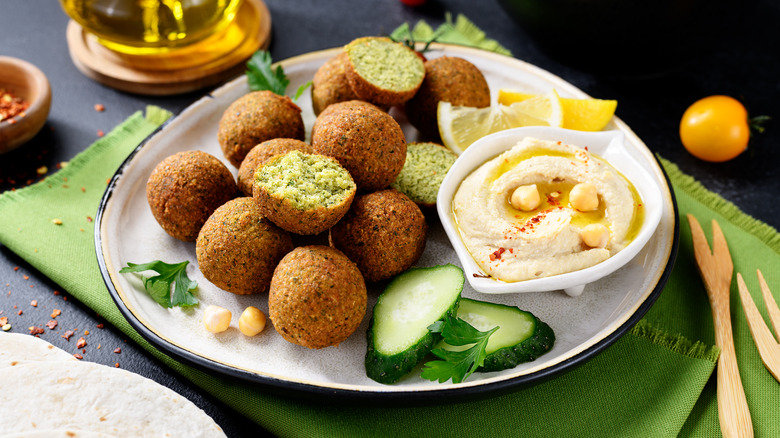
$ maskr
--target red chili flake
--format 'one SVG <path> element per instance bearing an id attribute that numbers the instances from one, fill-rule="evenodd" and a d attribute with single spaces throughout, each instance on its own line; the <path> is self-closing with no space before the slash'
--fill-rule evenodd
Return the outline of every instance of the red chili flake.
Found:
<path id="1" fill-rule="evenodd" d="M 61 314 L 61 311 L 58 309 L 54 309 L 51 314 L 51 318 L 55 318 Z"/>
<path id="2" fill-rule="evenodd" d="M 73 330 L 69 330 L 67 331 L 60 337 L 66 339 L 66 341 L 70 341 L 68 340 L 74 335 L 74 331 Z"/>
<path id="3" fill-rule="evenodd" d="M 114 364 L 115 368 L 119 368 L 120 367 L 118 362 Z"/>
<path id="4" fill-rule="evenodd" d="M 89 335 L 89 330 L 85 330 L 84 333 L 84 335 Z"/>
<path id="5" fill-rule="evenodd" d="M 15 266 L 13 269 L 14 271 L 18 271 L 19 270 L 19 266 Z"/>
<path id="6" fill-rule="evenodd" d="M 50 330 L 54 330 L 57 327 L 58 323 L 56 320 L 50 320 L 50 321 L 46 323 L 46 325 Z"/>
<path id="7" fill-rule="evenodd" d="M 0 326 L 5 325 L 8 323 L 8 317 L 0 317 Z"/>
<path id="8" fill-rule="evenodd" d="M 21 311 L 20 309 L 17 313 L 18 315 L 22 315 L 23 313 L 22 309 Z"/>
<path id="9" fill-rule="evenodd" d="M 29 280 L 29 276 L 25 275 L 23 275 L 23 279 L 25 280 Z"/>
<path id="10" fill-rule="evenodd" d="M 501 258 L 501 255 L 504 253 L 505 249 L 506 248 L 500 248 L 490 254 L 489 259 L 492 261 L 494 261 Z"/>
<path id="11" fill-rule="evenodd" d="M 94 219 L 90 216 L 88 216 L 86 217 L 88 222 L 92 222 L 93 220 Z"/>
<path id="12" fill-rule="evenodd" d="M 42 327 L 38 327 L 32 326 L 28 328 L 30 329 L 29 330 L 31 335 L 37 335 L 45 333 Z"/>
<path id="13" fill-rule="evenodd" d="M 98 130 L 97 132 L 97 136 L 99 137 L 103 137 L 105 135 L 103 131 L 102 130 Z"/>
<path id="14" fill-rule="evenodd" d="M 8 90 L 0 88 L 0 121 L 6 120 L 10 124 L 16 123 L 16 120 L 12 118 L 16 116 L 24 117 L 25 111 L 29 108 L 30 102 L 22 98 L 15 95 Z"/>
<path id="15" fill-rule="evenodd" d="M 81 354 L 76 353 L 72 355 L 75 357 L 75 358 L 80 360 L 84 358 L 83 357 Z"/>
<path id="16" fill-rule="evenodd" d="M 104 105 L 102 104 L 95 104 L 94 107 L 95 111 L 99 112 L 103 112 L 105 109 Z"/>
<path id="17" fill-rule="evenodd" d="M 55 296 L 60 295 L 60 292 L 56 290 L 54 290 L 53 293 Z"/>
<path id="18" fill-rule="evenodd" d="M 84 192 L 86 192 L 86 188 L 85 187 L 81 187 L 81 191 Z"/>
<path id="19" fill-rule="evenodd" d="M 37 307 L 38 305 L 38 304 L 37 300 L 32 300 L 30 304 L 33 307 Z"/>
<path id="20" fill-rule="evenodd" d="M 104 324 L 103 323 L 99 323 L 95 326 L 100 329 L 104 328 Z"/>
<path id="21" fill-rule="evenodd" d="M 76 348 L 80 349 L 84 348 L 87 344 L 86 340 L 82 337 L 80 337 L 77 342 L 76 344 Z"/>
<path id="22" fill-rule="evenodd" d="M 96 347 L 98 350 L 102 348 L 102 344 L 98 344 L 98 346 Z"/>
<path id="23" fill-rule="evenodd" d="M 118 347 L 114 350 L 113 351 L 114 353 L 119 354 L 121 353 L 121 348 Z"/>

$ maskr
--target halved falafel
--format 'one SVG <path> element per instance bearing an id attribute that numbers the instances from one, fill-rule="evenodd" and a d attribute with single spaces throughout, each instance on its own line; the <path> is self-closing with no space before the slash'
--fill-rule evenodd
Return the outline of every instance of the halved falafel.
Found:
<path id="1" fill-rule="evenodd" d="M 367 293 L 365 282 L 360 272 L 353 262 L 338 250 L 327 246 L 311 245 L 296 248 L 285 256 L 275 269 L 269 290 L 269 316 L 277 332 L 288 341 L 312 349 L 316 349 L 337 345 L 347 339 L 361 323 L 366 313 Z"/>
<path id="2" fill-rule="evenodd" d="M 388 107 L 402 104 L 409 100 L 417 91 L 423 81 L 425 70 L 422 60 L 415 51 L 404 45 L 385 37 L 363 37 L 354 40 L 344 47 L 349 59 L 346 71 L 347 78 L 353 91 L 361 99 L 382 106 Z"/>
<path id="3" fill-rule="evenodd" d="M 229 201 L 215 210 L 200 230 L 196 242 L 196 255 L 200 270 L 206 279 L 221 289 L 237 294 L 255 294 L 267 291 L 275 268 L 284 255 L 294 248 L 290 235 L 263 216 L 253 199 L 249 197 L 241 197 Z"/>
<path id="4" fill-rule="evenodd" d="M 239 190 L 247 196 L 253 196 L 254 175 L 258 167 L 277 155 L 282 155 L 293 150 L 297 150 L 308 153 L 314 153 L 310 145 L 300 140 L 287 138 L 277 138 L 263 142 L 251 149 L 242 162 L 239 168 L 237 179 L 237 183 Z"/>
<path id="5" fill-rule="evenodd" d="M 387 189 L 356 197 L 350 209 L 342 219 L 330 229 L 329 238 L 331 246 L 340 250 L 356 263 L 367 282 L 375 282 L 389 278 L 407 269 L 415 264 L 422 254 L 425 246 L 427 230 L 427 225 L 424 215 L 418 206 L 405 195 L 394 189 Z"/>
<path id="6" fill-rule="evenodd" d="M 309 154 L 295 150 L 282 155 L 273 157 L 270 161 L 258 167 L 254 179 L 253 196 L 261 212 L 279 227 L 294 233 L 308 235 L 317 234 L 328 229 L 347 212 L 355 196 L 356 186 L 348 171 L 334 159 L 323 155 Z"/>
<path id="7" fill-rule="evenodd" d="M 315 152 L 335 158 L 350 172 L 360 191 L 367 192 L 385 188 L 394 181 L 404 164 L 406 157 L 406 141 L 402 128 L 393 117 L 373 105 L 358 101 L 349 101 L 331 105 L 317 119 L 312 135 L 312 146 Z"/>
<path id="8" fill-rule="evenodd" d="M 304 140 L 305 132 L 300 108 L 288 96 L 281 96 L 269 91 L 255 91 L 247 94 L 233 102 L 224 112 L 219 122 L 218 141 L 225 156 L 237 169 L 247 154 L 254 146 L 271 139 L 278 138 L 289 138 Z"/>
<path id="9" fill-rule="evenodd" d="M 405 105 L 405 110 L 409 122 L 429 139 L 437 139 L 439 135 L 437 116 L 437 108 L 440 101 L 449 102 L 455 106 L 464 106 L 481 108 L 490 106 L 490 92 L 488 84 L 481 71 L 472 63 L 463 58 L 443 56 L 425 61 L 425 77 L 418 91 Z"/>
<path id="10" fill-rule="evenodd" d="M 219 159 L 203 151 L 183 151 L 167 157 L 155 167 L 147 181 L 146 190 L 147 201 L 156 220 L 169 235 L 182 241 L 195 241 L 202 226 L 217 208 L 237 195 L 237 186 L 232 174 Z"/>
<path id="11" fill-rule="evenodd" d="M 415 142 L 407 145 L 407 157 L 403 169 L 391 186 L 406 195 L 421 207 L 426 208 L 433 208 L 437 201 L 438 191 L 445 176 L 457 158 L 456 154 L 442 145 L 429 142 Z"/>

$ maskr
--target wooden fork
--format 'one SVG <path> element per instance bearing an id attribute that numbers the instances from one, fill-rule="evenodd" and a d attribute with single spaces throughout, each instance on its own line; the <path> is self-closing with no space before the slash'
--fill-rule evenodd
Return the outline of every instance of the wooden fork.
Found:
<path id="1" fill-rule="evenodd" d="M 778 382 L 780 382 L 780 344 L 773 336 L 758 310 L 748 290 L 740 273 L 738 273 L 737 277 L 740 296 L 751 333 L 762 360 L 765 366 Z M 780 310 L 760 270 L 757 270 L 758 279 L 766 307 L 775 332 L 780 338 Z"/>
<path id="2" fill-rule="evenodd" d="M 702 228 L 694 216 L 688 213 L 687 217 L 691 228 L 695 258 L 711 305 L 714 323 L 716 343 L 721 349 L 717 367 L 717 396 L 720 426 L 724 437 L 753 437 L 752 422 L 740 376 L 736 358 L 729 307 L 730 295 L 730 287 L 733 270 L 733 265 L 725 238 L 717 222 L 712 220 L 713 251 L 711 252 Z"/>

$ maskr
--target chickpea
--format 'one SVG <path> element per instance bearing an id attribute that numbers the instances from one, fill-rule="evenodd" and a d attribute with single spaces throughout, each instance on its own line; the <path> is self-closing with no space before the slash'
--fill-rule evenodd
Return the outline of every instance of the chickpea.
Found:
<path id="1" fill-rule="evenodd" d="M 221 333 L 228 329 L 231 321 L 232 315 L 230 311 L 224 308 L 214 305 L 208 305 L 204 312 L 203 319 L 205 328 L 210 332 L 215 333 Z"/>
<path id="2" fill-rule="evenodd" d="M 584 244 L 592 248 L 605 248 L 609 240 L 609 231 L 607 227 L 601 224 L 589 224 L 583 228 L 580 234 Z"/>
<path id="3" fill-rule="evenodd" d="M 536 184 L 518 186 L 512 193 L 510 201 L 511 205 L 516 209 L 522 211 L 531 211 L 535 209 L 540 205 L 541 201 L 539 193 Z"/>
<path id="4" fill-rule="evenodd" d="M 248 306 L 242 313 L 239 319 L 239 329 L 245 336 L 254 336 L 263 331 L 266 325 L 266 315 L 259 309 L 253 306 Z"/>
<path id="5" fill-rule="evenodd" d="M 587 183 L 579 183 L 574 186 L 571 191 L 569 200 L 572 207 L 580 211 L 593 211 L 597 209 L 599 205 L 598 193 L 596 188 L 593 184 Z"/>

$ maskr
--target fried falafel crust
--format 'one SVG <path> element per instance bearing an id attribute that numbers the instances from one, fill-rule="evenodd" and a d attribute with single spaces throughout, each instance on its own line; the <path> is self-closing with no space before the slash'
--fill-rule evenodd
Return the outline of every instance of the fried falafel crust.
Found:
<path id="1" fill-rule="evenodd" d="M 236 196 L 238 192 L 236 184 L 230 171 L 219 159 L 203 151 L 183 151 L 167 157 L 154 168 L 147 182 L 146 189 L 147 200 L 153 215 L 165 232 L 177 239 L 184 241 L 195 241 L 202 226 L 213 212 L 220 206 Z"/>
<path id="2" fill-rule="evenodd" d="M 225 156 L 232 165 L 238 168 L 245 157 L 253 147 L 267 140 L 278 138 L 291 138 L 301 140 L 305 140 L 305 131 L 300 108 L 287 96 L 281 96 L 269 91 L 255 91 L 247 94 L 230 104 L 223 114 L 219 122 L 218 135 L 218 141 Z"/>
<path id="3" fill-rule="evenodd" d="M 200 270 L 206 279 L 221 289 L 240 295 L 267 292 L 275 268 L 284 255 L 294 248 L 290 234 L 278 227 L 262 215 L 254 200 L 248 197 L 241 197 L 230 201 L 216 209 L 201 229 L 196 242 L 196 256 Z"/>
<path id="4" fill-rule="evenodd" d="M 368 192 L 388 187 L 396 178 L 403 167 L 406 157 L 406 140 L 402 129 L 394 118 L 375 106 L 361 101 L 349 101 L 331 105 L 318 118 L 312 134 L 312 147 L 316 153 L 333 157 L 349 171 L 358 187 L 359 191 Z"/>
<path id="5" fill-rule="evenodd" d="M 367 303 L 367 291 L 364 279 L 356 265 L 337 249 L 320 245 L 311 245 L 296 248 L 285 256 L 280 262 L 274 272 L 269 293 L 269 316 L 276 330 L 287 341 L 312 349 L 317 349 L 338 345 L 355 332 L 365 316 Z"/>
<path id="6" fill-rule="evenodd" d="M 418 205 L 402 193 L 394 189 L 387 189 L 356 197 L 350 209 L 342 219 L 330 229 L 329 238 L 331 246 L 339 249 L 357 264 L 366 282 L 375 282 L 389 278 L 413 266 L 420 258 L 425 248 L 427 229 L 427 224 L 424 216 Z"/>

